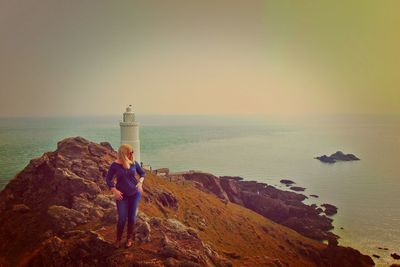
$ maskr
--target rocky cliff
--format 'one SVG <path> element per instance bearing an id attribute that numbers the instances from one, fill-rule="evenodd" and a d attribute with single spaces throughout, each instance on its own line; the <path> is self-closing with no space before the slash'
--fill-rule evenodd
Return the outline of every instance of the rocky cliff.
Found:
<path id="1" fill-rule="evenodd" d="M 186 180 L 194 181 L 197 187 L 205 192 L 209 192 L 226 201 L 230 201 L 252 210 L 278 223 L 293 229 L 306 236 L 320 241 L 325 240 L 329 240 L 336 241 L 337 236 L 329 231 L 333 228 L 332 219 L 323 214 L 323 210 L 315 205 L 307 205 L 302 202 L 306 197 L 305 195 L 278 189 L 268 184 L 254 181 L 246 181 L 239 177 L 231 177 L 227 176 L 217 177 L 209 173 L 194 171 L 189 171 L 175 175 L 169 175 L 174 179 L 179 176 Z M 329 215 L 334 214 L 333 209 L 334 205 L 324 204 L 331 208 L 324 212 Z"/>
<path id="2" fill-rule="evenodd" d="M 373 262 L 370 257 L 361 254 L 354 249 L 337 246 L 333 243 L 329 246 L 303 236 L 285 226 L 276 223 L 249 209 L 236 203 L 244 198 L 242 194 L 235 202 L 236 195 L 225 188 L 221 193 L 225 200 L 198 188 L 198 184 L 192 182 L 178 183 L 147 172 L 142 199 L 139 205 L 138 221 L 135 227 L 136 239 L 133 247 L 126 249 L 115 249 L 112 244 L 115 237 L 117 213 L 114 200 L 105 183 L 104 178 L 110 164 L 116 157 L 116 153 L 108 143 L 97 144 L 79 137 L 65 139 L 59 142 L 55 151 L 45 153 L 41 157 L 31 160 L 29 164 L 11 180 L 0 194 L 0 266 L 372 266 Z"/>

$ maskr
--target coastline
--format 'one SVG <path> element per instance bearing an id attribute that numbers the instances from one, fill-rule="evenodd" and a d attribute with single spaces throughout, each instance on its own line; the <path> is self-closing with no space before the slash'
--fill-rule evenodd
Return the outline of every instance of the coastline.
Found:
<path id="1" fill-rule="evenodd" d="M 88 218 L 105 218 L 105 210 L 99 208 L 96 213 L 87 218 L 80 216 L 83 220 L 69 222 L 64 216 L 70 214 L 82 214 L 82 201 L 88 205 L 92 205 L 90 199 L 97 198 L 102 195 L 102 191 L 106 189 L 102 177 L 107 165 L 115 154 L 109 144 L 95 144 L 80 137 L 64 139 L 58 143 L 58 149 L 54 152 L 47 152 L 42 157 L 31 160 L 30 164 L 13 179 L 0 194 L 2 201 L 1 210 L 7 213 L 11 212 L 15 216 L 28 216 L 34 209 L 49 209 L 47 213 L 52 221 L 62 222 L 60 232 L 73 228 L 78 224 L 86 225 Z M 354 249 L 337 246 L 335 239 L 331 239 L 328 246 L 318 242 L 305 241 L 292 243 L 297 239 L 304 237 L 297 236 L 293 241 L 287 240 L 286 246 L 301 249 L 303 242 L 310 242 L 314 248 L 313 256 L 308 256 L 307 261 L 316 261 L 325 266 L 326 262 L 349 261 L 357 262 L 361 266 L 372 266 L 372 261 L 370 257 L 364 256 Z M 256 197 L 247 190 L 255 187 L 259 189 L 256 182 L 244 181 L 245 190 L 237 191 L 238 185 L 236 179 L 223 178 L 224 189 L 231 188 L 231 192 L 216 191 L 213 189 L 220 189 L 215 180 L 207 178 L 200 181 L 209 181 L 212 187 L 206 187 L 201 182 L 189 187 L 200 192 L 211 189 L 218 193 L 218 198 L 221 204 L 221 210 L 237 205 L 229 200 L 239 196 L 244 204 L 249 203 L 247 199 L 263 200 L 265 196 Z M 271 187 L 266 186 L 263 193 L 275 194 L 276 198 L 270 203 L 282 204 L 282 198 L 291 197 L 290 203 L 283 202 L 289 206 L 291 212 L 301 212 L 305 205 L 298 202 L 300 194 L 284 192 Z M 178 202 L 170 200 L 176 199 L 176 195 L 169 193 L 157 193 L 155 197 L 162 203 L 158 206 L 150 205 L 152 201 L 149 198 L 149 214 L 156 206 L 165 214 L 174 214 L 179 205 L 185 202 L 185 196 Z M 280 226 L 276 223 L 275 229 L 272 233 L 266 228 L 262 238 L 270 238 L 281 232 L 286 232 L 287 226 Z M 38 186 L 37 181 L 54 177 L 52 181 L 53 185 L 48 188 L 49 192 Z M 186 175 L 185 180 L 195 181 L 200 174 L 190 176 Z M 291 216 L 284 222 L 288 225 L 298 220 Z M 72 192 L 77 193 L 82 192 L 79 197 L 69 200 Z M 3 221 L 2 230 L 11 231 Z M 97 162 L 90 163 L 90 157 L 98 158 Z M 88 168 L 81 166 L 85 162 L 93 165 Z M 51 203 L 44 204 L 43 200 L 50 197 Z M 282 242 L 286 239 L 279 234 L 278 242 Z M 52 189 L 59 191 L 57 195 L 52 195 Z M 212 207 L 202 206 L 198 208 L 212 209 Z M 158 176 L 153 179 L 165 179 L 165 177 Z M 178 193 L 185 187 L 178 186 Z M 167 180 L 165 186 L 173 186 Z M 278 258 L 283 262 L 291 259 Z M 248 213 L 247 209 L 241 208 L 242 212 Z M 156 193 L 149 191 L 149 197 Z M 18 246 L 18 240 L 14 240 L 15 246 Z M 263 242 L 259 245 L 273 244 Z M 213 196 L 207 192 L 207 198 Z M 285 208 L 285 206 L 277 205 L 277 207 Z M 253 257 L 245 260 L 255 260 Z M 306 208 L 309 213 L 311 208 Z M 253 239 L 253 244 L 258 239 Z M 299 257 L 303 254 L 295 254 Z M 206 227 L 203 231 L 208 231 Z M 343 255 L 353 255 L 348 257 Z"/>
<path id="2" fill-rule="evenodd" d="M 218 177 L 210 173 L 190 170 L 186 172 L 173 173 L 165 175 L 166 179 L 178 181 L 187 180 L 193 181 L 195 186 L 201 190 L 211 193 L 215 195 L 225 202 L 229 201 L 250 209 L 275 222 L 290 228 L 310 238 L 320 241 L 324 241 L 337 242 L 338 236 L 329 231 L 333 230 L 332 219 L 327 216 L 327 211 L 316 205 L 307 205 L 302 202 L 308 197 L 303 194 L 282 190 L 262 182 L 253 181 L 249 181 L 237 176 L 222 176 Z"/>

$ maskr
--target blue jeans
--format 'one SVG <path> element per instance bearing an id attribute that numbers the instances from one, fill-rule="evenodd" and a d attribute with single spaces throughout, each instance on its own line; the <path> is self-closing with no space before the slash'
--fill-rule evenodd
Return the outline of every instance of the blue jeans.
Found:
<path id="1" fill-rule="evenodd" d="M 127 239 L 131 238 L 133 230 L 133 227 L 136 222 L 136 213 L 141 195 L 140 191 L 136 188 L 134 195 L 130 196 L 123 196 L 122 200 L 116 200 L 117 209 L 118 213 L 117 232 L 117 240 L 121 240 L 127 217 L 128 219 Z"/>

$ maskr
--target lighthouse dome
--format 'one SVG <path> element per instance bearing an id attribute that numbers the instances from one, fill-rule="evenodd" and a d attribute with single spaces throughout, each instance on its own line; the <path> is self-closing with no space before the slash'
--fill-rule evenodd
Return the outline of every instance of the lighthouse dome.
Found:
<path id="1" fill-rule="evenodd" d="M 131 123 L 135 122 L 135 114 L 134 114 L 132 105 L 130 105 L 126 108 L 126 112 L 124 112 L 123 117 L 123 122 Z"/>

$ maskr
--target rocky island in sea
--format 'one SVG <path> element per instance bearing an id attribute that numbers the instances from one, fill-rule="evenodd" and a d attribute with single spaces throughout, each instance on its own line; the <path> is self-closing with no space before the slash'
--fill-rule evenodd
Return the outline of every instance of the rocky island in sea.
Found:
<path id="1" fill-rule="evenodd" d="M 337 151 L 329 156 L 325 155 L 317 157 L 314 158 L 317 159 L 325 163 L 334 163 L 338 161 L 355 161 L 360 160 L 358 157 L 353 154 L 346 154 L 341 151 Z"/>
<path id="2" fill-rule="evenodd" d="M 330 232 L 332 219 L 322 213 L 320 208 L 302 203 L 305 198 L 302 194 L 277 189 L 267 184 L 235 177 L 217 177 L 208 173 L 190 171 L 159 176 L 147 170 L 142 198 L 139 205 L 138 220 L 135 228 L 136 238 L 134 245 L 127 249 L 116 249 L 113 245 L 115 235 L 117 214 L 113 196 L 106 185 L 104 177 L 112 161 L 116 159 L 116 153 L 108 142 L 94 143 L 80 137 L 66 138 L 58 143 L 56 151 L 44 153 L 41 157 L 34 159 L 10 181 L 0 193 L 0 266 L 290 266 L 374 266 L 372 259 L 353 248 L 338 246 L 337 237 Z M 329 240 L 329 244 L 323 244 L 320 240 Z M 326 205 L 326 210 L 333 208 Z"/>

